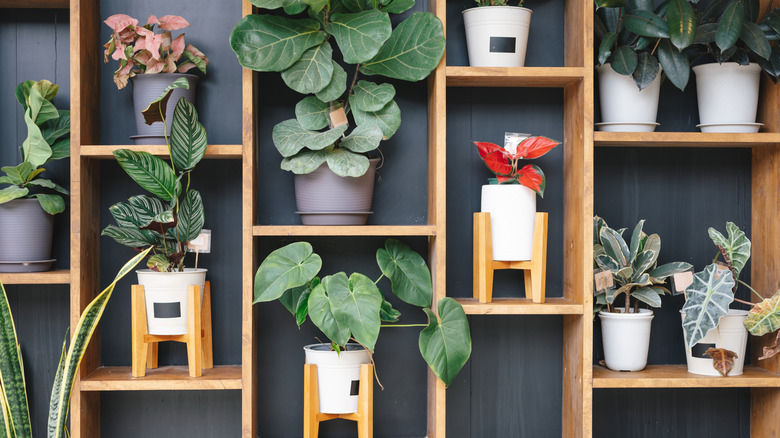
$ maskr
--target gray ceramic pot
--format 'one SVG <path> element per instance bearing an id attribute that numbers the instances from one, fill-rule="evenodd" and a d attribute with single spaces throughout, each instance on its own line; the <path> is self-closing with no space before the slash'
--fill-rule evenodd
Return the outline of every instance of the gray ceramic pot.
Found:
<path id="1" fill-rule="evenodd" d="M 157 136 L 162 137 L 164 133 L 164 125 L 160 121 L 148 126 L 145 122 L 141 112 L 148 107 L 149 103 L 158 98 L 165 88 L 178 78 L 184 77 L 188 79 L 190 87 L 189 89 L 178 88 L 173 91 L 168 103 L 165 118 L 167 126 L 167 133 L 170 134 L 172 117 L 176 104 L 181 97 L 185 97 L 189 102 L 195 104 L 195 89 L 198 77 L 190 74 L 170 73 L 160 73 L 158 74 L 140 74 L 132 77 L 134 108 L 138 136 Z"/>
<path id="2" fill-rule="evenodd" d="M 48 260 L 51 256 L 53 217 L 42 209 L 37 199 L 24 199 L 15 200 L 0 204 L 0 272 L 29 272 L 44 271 L 50 268 L 51 263 L 21 263 Z"/>

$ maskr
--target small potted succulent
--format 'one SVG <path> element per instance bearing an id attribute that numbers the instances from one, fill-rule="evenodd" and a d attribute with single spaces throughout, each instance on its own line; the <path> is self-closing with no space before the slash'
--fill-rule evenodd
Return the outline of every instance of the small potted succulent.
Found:
<path id="1" fill-rule="evenodd" d="M 493 259 L 511 261 L 531 260 L 536 212 L 536 195 L 543 196 L 546 185 L 546 180 L 543 172 L 538 166 L 530 164 L 521 167 L 521 160 L 535 159 L 544 155 L 560 143 L 549 138 L 524 134 L 514 135 L 510 133 L 507 138 L 507 148 L 486 142 L 474 142 L 487 168 L 497 176 L 488 180 L 489 184 L 483 185 L 481 193 L 481 211 L 490 213 L 492 236 Z"/>
<path id="2" fill-rule="evenodd" d="M 469 65 L 473 67 L 524 67 L 532 10 L 523 7 L 523 0 L 516 6 L 509 6 L 506 0 L 476 0 L 477 7 L 467 9 L 463 11 L 463 17 L 468 49 Z"/>
<path id="3" fill-rule="evenodd" d="M 105 45 L 104 61 L 109 63 L 109 57 L 119 62 L 119 67 L 114 74 L 114 81 L 118 89 L 123 89 L 132 79 L 136 124 L 138 135 L 132 137 L 137 144 L 162 144 L 164 135 L 170 135 L 170 128 L 159 122 L 150 125 L 146 124 L 141 113 L 164 89 L 176 79 L 184 77 L 189 81 L 189 88 L 177 88 L 170 99 L 175 103 L 183 96 L 191 103 L 195 103 L 195 87 L 198 77 L 187 72 L 195 68 L 205 73 L 209 62 L 206 56 L 191 44 L 185 46 L 184 34 L 179 34 L 176 38 L 172 38 L 172 31 L 188 27 L 189 23 L 182 17 L 173 15 L 158 17 L 151 15 L 144 26 L 139 26 L 139 20 L 124 14 L 116 14 L 109 17 L 104 21 L 112 30 L 111 37 Z M 164 119 L 168 120 L 173 117 L 173 107 L 170 107 Z M 164 32 L 155 34 L 155 27 Z"/>
<path id="4" fill-rule="evenodd" d="M 376 285 L 384 276 L 389 279 L 391 292 L 406 303 L 422 308 L 429 320 L 428 324 L 405 324 L 400 327 L 420 326 L 425 327 L 420 333 L 419 346 L 422 356 L 436 376 L 449 386 L 471 354 L 471 341 L 467 317 L 461 305 L 451 298 L 445 297 L 434 303 L 431 274 L 423 258 L 404 243 L 394 239 L 387 239 L 383 248 L 377 249 L 376 260 L 382 275 L 374 281 L 362 273 L 353 273 L 348 276 L 344 272 L 318 277 L 323 262 L 308 242 L 295 242 L 271 252 L 258 268 L 255 278 L 254 289 L 255 303 L 279 300 L 291 313 L 300 327 L 308 316 L 330 341 L 304 347 L 306 363 L 320 364 L 327 360 L 328 366 L 318 366 L 320 412 L 338 414 L 357 412 L 357 394 L 350 395 L 351 382 L 359 379 L 360 363 L 369 363 L 381 328 L 394 326 L 401 314 L 391 304 Z M 326 391 L 324 385 L 331 388 L 340 385 L 343 390 Z M 437 312 L 433 311 L 433 304 L 437 304 Z"/>
<path id="5" fill-rule="evenodd" d="M 606 366 L 615 371 L 639 371 L 646 367 L 653 310 L 638 307 L 640 302 L 650 307 L 657 308 L 662 306 L 661 296 L 671 291 L 662 286 L 668 277 L 691 269 L 692 265 L 685 262 L 673 262 L 658 266 L 657 262 L 661 247 L 661 241 L 658 234 L 647 235 L 643 230 L 644 220 L 640 220 L 634 228 L 629 245 L 622 236 L 623 230 L 613 230 L 602 218 L 595 216 L 594 221 L 594 263 L 598 270 L 609 273 L 611 285 L 596 291 L 594 298 L 594 311 L 597 311 L 601 322 L 604 353 Z M 617 303 L 615 299 L 622 295 L 623 303 Z"/>
<path id="6" fill-rule="evenodd" d="M 0 184 L 8 185 L 0 190 L 0 268 L 0 272 L 35 272 L 48 270 L 52 265 L 51 254 L 53 215 L 63 212 L 66 206 L 63 196 L 69 194 L 68 190 L 42 176 L 47 163 L 70 156 L 70 113 L 66 110 L 58 110 L 51 101 L 58 93 L 58 86 L 46 80 L 21 82 L 15 89 L 16 97 L 23 108 L 28 134 L 20 148 L 21 163 L 16 166 L 7 166 L 0 169 L 4 175 L 0 177 Z"/>

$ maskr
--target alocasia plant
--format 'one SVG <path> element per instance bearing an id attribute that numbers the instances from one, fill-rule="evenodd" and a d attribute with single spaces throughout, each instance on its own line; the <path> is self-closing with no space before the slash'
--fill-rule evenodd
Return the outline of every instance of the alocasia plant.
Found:
<path id="1" fill-rule="evenodd" d="M 505 148 L 495 144 L 486 142 L 474 142 L 478 149 L 480 156 L 491 171 L 496 174 L 496 178 L 499 184 L 521 184 L 533 190 L 542 197 L 547 183 L 543 172 L 538 166 L 530 164 L 520 167 L 521 160 L 534 159 L 544 155 L 560 143 L 549 138 L 538 136 L 533 136 L 525 139 L 515 146 Z"/>

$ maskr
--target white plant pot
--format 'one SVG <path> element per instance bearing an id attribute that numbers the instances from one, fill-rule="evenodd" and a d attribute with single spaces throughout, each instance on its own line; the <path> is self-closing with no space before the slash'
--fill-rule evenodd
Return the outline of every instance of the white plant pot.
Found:
<path id="1" fill-rule="evenodd" d="M 660 90 L 660 71 L 651 84 L 640 91 L 632 77 L 619 74 L 613 70 L 610 64 L 595 67 L 599 78 L 599 92 L 601 115 L 604 124 L 598 124 L 601 129 L 607 131 L 632 132 L 651 132 L 655 130 Z"/>
<path id="2" fill-rule="evenodd" d="M 532 259 L 534 228 L 536 213 L 536 192 L 520 184 L 502 184 L 498 185 L 482 185 L 481 212 L 490 212 L 493 256 L 493 260 L 500 261 L 524 261 Z"/>
<path id="3" fill-rule="evenodd" d="M 148 269 L 137 270 L 138 284 L 144 286 L 148 330 L 148 334 L 157 335 L 178 335 L 187 334 L 188 290 L 190 285 L 200 285 L 201 299 L 202 301 L 207 269 L 199 269 L 185 268 L 185 272 L 159 272 Z"/>
<path id="4" fill-rule="evenodd" d="M 687 363 L 689 373 L 712 376 L 720 376 L 719 372 L 713 367 L 713 359 L 703 353 L 709 348 L 724 348 L 736 353 L 737 357 L 728 376 L 742 375 L 743 371 L 748 332 L 744 325 L 744 321 L 748 315 L 748 311 L 733 309 L 729 309 L 729 313 L 721 318 L 717 327 L 709 331 L 692 349 L 687 347 L 686 333 L 683 332 Z M 685 317 L 685 312 L 680 311 L 683 321 Z"/>
<path id="5" fill-rule="evenodd" d="M 731 62 L 721 64 L 715 63 L 698 65 L 692 68 L 696 76 L 699 116 L 702 132 L 725 132 L 721 124 L 753 124 L 756 120 L 761 67 L 755 63 L 744 66 Z"/>
<path id="6" fill-rule="evenodd" d="M 640 309 L 638 314 L 633 313 L 633 308 L 630 313 L 612 313 L 604 311 L 599 312 L 602 330 L 602 339 L 606 365 L 609 369 L 617 371 L 638 371 L 646 368 L 652 320 L 654 316 L 652 311 L 647 309 Z"/>
<path id="7" fill-rule="evenodd" d="M 306 364 L 317 364 L 317 370 L 319 409 L 321 413 L 336 414 L 356 413 L 358 409 L 358 396 L 360 377 L 360 364 L 369 364 L 371 359 L 369 352 L 357 344 L 347 344 L 347 350 L 339 353 L 330 350 L 329 344 L 312 344 L 304 347 Z"/>
<path id="8" fill-rule="evenodd" d="M 463 15 L 470 67 L 523 67 L 525 59 L 532 10 L 526 8 L 507 6 L 484 6 L 464 10 Z"/>

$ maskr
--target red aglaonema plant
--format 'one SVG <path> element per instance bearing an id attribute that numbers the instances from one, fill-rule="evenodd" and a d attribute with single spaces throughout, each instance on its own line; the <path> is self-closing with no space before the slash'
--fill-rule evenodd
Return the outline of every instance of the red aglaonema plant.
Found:
<path id="1" fill-rule="evenodd" d="M 121 62 L 114 75 L 114 82 L 120 90 L 127 85 L 128 80 L 137 74 L 170 73 L 184 73 L 196 67 L 204 73 L 209 62 L 206 56 L 199 50 L 190 44 L 185 47 L 183 33 L 172 39 L 171 31 L 188 27 L 189 23 L 182 16 L 166 15 L 159 18 L 151 14 L 146 25 L 138 26 L 138 20 L 124 14 L 115 14 L 103 21 L 113 30 L 110 40 L 105 44 L 104 61 L 108 62 L 110 57 Z M 154 32 L 155 26 L 164 32 L 158 34 Z M 187 59 L 176 65 L 183 57 Z"/>
<path id="2" fill-rule="evenodd" d="M 485 142 L 474 142 L 478 149 L 480 155 L 488 168 L 495 174 L 499 184 L 521 184 L 533 190 L 543 197 L 546 182 L 544 174 L 538 166 L 530 164 L 520 167 L 520 160 L 525 160 L 539 158 L 561 143 L 551 139 L 540 136 L 532 136 L 522 141 L 516 146 L 507 149 L 496 144 Z"/>

